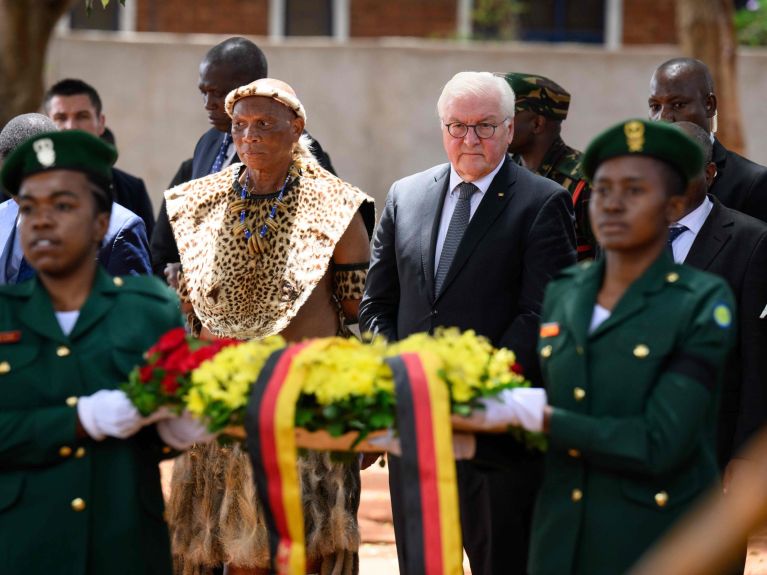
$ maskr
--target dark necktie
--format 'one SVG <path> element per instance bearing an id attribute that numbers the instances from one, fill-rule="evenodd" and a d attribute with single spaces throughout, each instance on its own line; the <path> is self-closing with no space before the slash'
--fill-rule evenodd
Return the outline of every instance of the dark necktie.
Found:
<path id="1" fill-rule="evenodd" d="M 209 173 L 209 174 L 213 174 L 221 171 L 224 162 L 226 158 L 228 149 L 231 142 L 232 141 L 230 133 L 226 132 L 216 157 Z"/>
<path id="2" fill-rule="evenodd" d="M 24 257 L 21 259 L 17 276 L 17 282 L 15 283 L 20 283 L 29 279 L 35 276 L 35 270 L 29 265 Z"/>
<path id="3" fill-rule="evenodd" d="M 470 200 L 472 196 L 478 189 L 473 183 L 462 182 L 459 186 L 459 196 L 450 221 L 440 256 L 439 264 L 435 278 L 435 295 L 440 295 L 444 283 L 458 247 L 468 225 L 470 218 Z"/>
<path id="4" fill-rule="evenodd" d="M 676 225 L 669 228 L 668 236 L 667 241 L 667 249 L 673 260 L 673 242 L 683 233 L 689 229 L 683 225 Z"/>

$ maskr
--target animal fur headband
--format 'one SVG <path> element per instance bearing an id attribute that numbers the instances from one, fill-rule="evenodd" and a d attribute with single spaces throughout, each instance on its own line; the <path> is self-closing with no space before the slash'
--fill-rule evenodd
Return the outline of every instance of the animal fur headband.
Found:
<path id="1" fill-rule="evenodd" d="M 306 122 L 306 112 L 301 102 L 294 94 L 283 88 L 280 85 L 290 88 L 287 84 L 277 80 L 273 81 L 270 79 L 261 79 L 235 89 L 228 94 L 225 101 L 225 109 L 227 114 L 232 117 L 234 104 L 241 99 L 253 96 L 261 96 L 271 98 L 283 104 L 292 110 L 301 118 Z"/>

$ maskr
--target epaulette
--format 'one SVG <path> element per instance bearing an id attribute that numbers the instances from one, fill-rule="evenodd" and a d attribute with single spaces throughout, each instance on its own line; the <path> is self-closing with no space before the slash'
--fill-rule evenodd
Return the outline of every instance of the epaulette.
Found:
<path id="1" fill-rule="evenodd" d="M 136 276 L 129 275 L 127 276 L 117 276 L 112 279 L 115 286 L 122 292 L 135 293 L 153 297 L 159 300 L 170 302 L 174 301 L 177 297 L 175 291 L 164 283 L 157 277 L 144 275 Z"/>

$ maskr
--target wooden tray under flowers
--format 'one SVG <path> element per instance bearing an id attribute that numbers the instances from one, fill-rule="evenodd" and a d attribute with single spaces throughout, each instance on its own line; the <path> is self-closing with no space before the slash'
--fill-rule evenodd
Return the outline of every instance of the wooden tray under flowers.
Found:
<path id="1" fill-rule="evenodd" d="M 372 452 L 379 453 L 383 451 L 381 447 L 372 445 L 368 442 L 371 438 L 384 436 L 389 432 L 385 430 L 376 431 L 369 434 L 360 442 L 352 447 L 358 436 L 358 432 L 349 432 L 336 438 L 323 430 L 311 432 L 303 428 L 296 428 L 296 445 L 300 448 L 322 451 L 329 451 L 346 452 L 350 451 L 361 452 Z M 244 440 L 247 436 L 243 426 L 231 426 L 223 429 L 223 434 L 238 439 Z"/>

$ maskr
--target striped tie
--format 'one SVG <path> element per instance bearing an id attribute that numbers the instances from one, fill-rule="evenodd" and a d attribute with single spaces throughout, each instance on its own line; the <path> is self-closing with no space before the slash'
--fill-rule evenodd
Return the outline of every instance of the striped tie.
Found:
<path id="1" fill-rule="evenodd" d="M 224 161 L 225 161 L 230 143 L 232 142 L 231 134 L 227 132 L 225 134 L 216 157 L 209 173 L 210 174 L 218 173 L 222 169 Z"/>
<path id="2" fill-rule="evenodd" d="M 478 189 L 473 183 L 462 182 L 459 186 L 459 197 L 451 218 L 440 256 L 439 264 L 435 278 L 435 295 L 439 296 L 458 247 L 468 225 L 470 218 L 470 198 Z"/>

